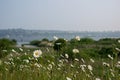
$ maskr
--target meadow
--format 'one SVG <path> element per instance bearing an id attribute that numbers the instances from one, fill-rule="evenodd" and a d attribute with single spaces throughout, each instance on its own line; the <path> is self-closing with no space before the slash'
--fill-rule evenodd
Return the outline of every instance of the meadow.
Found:
<path id="1" fill-rule="evenodd" d="M 23 45 L 20 47 L 16 47 L 14 43 L 9 42 L 6 40 L 0 40 L 0 80 L 120 80 L 120 39 L 118 38 L 109 38 L 101 39 L 97 41 L 94 40 L 89 38 L 82 38 L 82 39 L 78 36 L 77 35 L 74 39 L 68 40 L 61 38 L 54 37 L 55 40 L 51 41 L 50 41 L 46 39 L 40 40 L 41 41 L 37 40 L 30 42 L 30 44 L 33 45 L 37 46 L 37 48 L 27 48 Z M 15 42 L 15 39 L 11 41 Z M 5 44 L 2 43 L 6 42 L 5 43 Z"/>

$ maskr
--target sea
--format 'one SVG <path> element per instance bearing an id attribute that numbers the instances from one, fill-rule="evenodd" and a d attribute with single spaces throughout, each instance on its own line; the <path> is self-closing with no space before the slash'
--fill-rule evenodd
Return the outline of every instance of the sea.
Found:
<path id="1" fill-rule="evenodd" d="M 120 38 L 120 31 L 103 31 L 99 32 L 95 31 L 97 32 L 93 31 L 95 32 L 83 31 L 67 31 L 51 30 L 32 30 L 16 29 L 7 29 L 3 30 L 0 30 L 0 38 L 6 38 L 13 39 L 17 40 L 18 44 L 29 44 L 30 41 L 37 40 L 42 40 L 43 38 L 47 38 L 47 39 L 51 40 L 55 39 L 53 37 L 55 36 L 59 38 L 64 38 L 68 40 L 72 39 L 76 36 L 80 36 L 80 38 L 91 38 L 95 40 L 98 40 L 104 38 Z"/>

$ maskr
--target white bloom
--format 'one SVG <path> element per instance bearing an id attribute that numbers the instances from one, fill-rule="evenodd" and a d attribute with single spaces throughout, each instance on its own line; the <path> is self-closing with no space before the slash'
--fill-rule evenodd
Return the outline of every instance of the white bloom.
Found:
<path id="1" fill-rule="evenodd" d="M 3 52 L 7 52 L 7 50 L 2 50 Z"/>
<path id="2" fill-rule="evenodd" d="M 58 40 L 58 37 L 57 36 L 53 36 L 54 39 L 57 40 Z"/>
<path id="3" fill-rule="evenodd" d="M 64 57 L 69 58 L 69 55 L 67 54 L 64 55 L 66 56 Z"/>
<path id="4" fill-rule="evenodd" d="M 119 48 L 115 48 L 116 50 L 120 52 L 120 49 Z"/>
<path id="5" fill-rule="evenodd" d="M 84 72 L 85 72 L 85 69 L 86 65 L 82 64 L 84 65 L 80 65 L 81 70 Z"/>
<path id="6" fill-rule="evenodd" d="M 95 62 L 91 57 L 90 61 L 93 63 Z"/>
<path id="7" fill-rule="evenodd" d="M 22 60 L 27 63 L 29 63 L 29 60 L 27 59 Z"/>
<path id="8" fill-rule="evenodd" d="M 79 41 L 80 41 L 80 37 L 78 36 L 76 36 L 75 39 Z"/>
<path id="9" fill-rule="evenodd" d="M 93 69 L 91 65 L 88 65 L 88 68 L 91 72 Z"/>
<path id="10" fill-rule="evenodd" d="M 96 78 L 95 80 L 102 80 L 100 78 Z"/>
<path id="11" fill-rule="evenodd" d="M 79 59 L 77 58 L 73 59 L 76 61 L 79 61 Z"/>
<path id="12" fill-rule="evenodd" d="M 73 80 L 71 78 L 67 77 L 66 76 L 66 80 Z"/>
<path id="13" fill-rule="evenodd" d="M 103 65 L 109 67 L 110 65 L 108 63 L 104 62 L 103 61 Z"/>
<path id="14" fill-rule="evenodd" d="M 83 58 L 82 57 L 81 60 L 84 64 L 85 62 Z"/>
<path id="15" fill-rule="evenodd" d="M 21 51 L 23 51 L 23 49 L 21 48 L 18 49 Z"/>
<path id="16" fill-rule="evenodd" d="M 120 40 L 118 40 L 118 43 L 120 43 Z"/>
<path id="17" fill-rule="evenodd" d="M 107 56 L 112 60 L 113 60 L 113 57 L 110 55 Z"/>
<path id="18" fill-rule="evenodd" d="M 33 56 L 36 58 L 40 57 L 42 55 L 42 51 L 40 50 L 36 50 L 33 52 Z"/>
<path id="19" fill-rule="evenodd" d="M 12 52 L 16 53 L 17 52 L 13 49 L 12 48 Z"/>
<path id="20" fill-rule="evenodd" d="M 61 45 L 61 43 L 56 43 L 56 45 Z"/>
<path id="21" fill-rule="evenodd" d="M 73 49 L 73 53 L 79 53 L 79 50 L 77 49 Z"/>

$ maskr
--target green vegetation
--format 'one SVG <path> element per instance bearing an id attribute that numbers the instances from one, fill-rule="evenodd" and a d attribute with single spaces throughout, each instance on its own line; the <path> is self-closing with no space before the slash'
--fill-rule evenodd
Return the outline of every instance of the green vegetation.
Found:
<path id="1" fill-rule="evenodd" d="M 8 40 L 10 39 L 2 38 L 4 39 L 0 39 L 0 58 L 5 57 L 8 53 L 5 51 L 7 50 L 11 47 L 10 46 L 16 45 L 16 40 L 12 39 L 14 40 Z"/>
<path id="2" fill-rule="evenodd" d="M 14 46 L 14 47 L 11 45 L 15 45 L 10 41 L 15 42 L 12 40 L 7 40 L 1 39 L 0 48 L 1 46 L 1 51 L 6 50 L 6 51 L 7 52 L 2 54 L 7 54 L 5 57 L 1 56 L 0 63 L 0 80 L 120 80 L 120 58 L 118 55 L 119 52 L 120 54 L 120 42 L 117 40 L 120 40 L 120 39 L 110 39 L 112 38 L 101 39 L 97 41 L 94 40 L 89 38 L 83 38 L 79 40 L 75 39 L 71 39 L 70 41 L 66 41 L 65 39 L 60 38 L 60 39 L 53 41 L 49 41 L 48 39 L 38 40 L 31 41 L 30 44 L 38 46 L 38 48 L 31 48 L 19 47 L 19 48 Z M 48 46 L 47 47 L 48 43 L 50 43 L 55 46 Z M 3 45 L 4 42 L 4 48 L 2 47 Z M 40 45 L 42 44 L 47 44 L 45 45 Z M 9 45 L 7 44 L 10 43 Z"/>

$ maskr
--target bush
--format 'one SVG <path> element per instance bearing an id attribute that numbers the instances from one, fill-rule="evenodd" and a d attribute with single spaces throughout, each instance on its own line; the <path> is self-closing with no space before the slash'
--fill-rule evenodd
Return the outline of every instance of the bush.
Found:
<path id="1" fill-rule="evenodd" d="M 34 40 L 30 42 L 30 45 L 40 46 L 38 45 L 42 42 L 38 40 Z"/>
<path id="2" fill-rule="evenodd" d="M 15 42 L 11 40 L 4 38 L 2 39 L 0 39 L 0 58 L 1 58 L 7 55 L 7 53 L 4 53 L 3 50 L 7 50 L 11 47 L 10 46 L 15 44 Z"/>
<path id="3" fill-rule="evenodd" d="M 60 50 L 66 46 L 66 41 L 63 39 L 61 38 L 59 39 L 54 42 L 54 47 L 53 45 L 54 50 L 60 51 L 58 50 Z"/>
<path id="4" fill-rule="evenodd" d="M 113 55 L 114 50 L 113 49 L 112 47 L 107 47 L 109 48 L 105 47 L 102 47 L 98 53 L 99 53 L 101 57 L 107 57 L 108 54 Z"/>
<path id="5" fill-rule="evenodd" d="M 95 41 L 93 39 L 89 38 L 82 38 L 80 42 L 80 43 L 91 44 L 89 43 L 94 43 Z"/>

